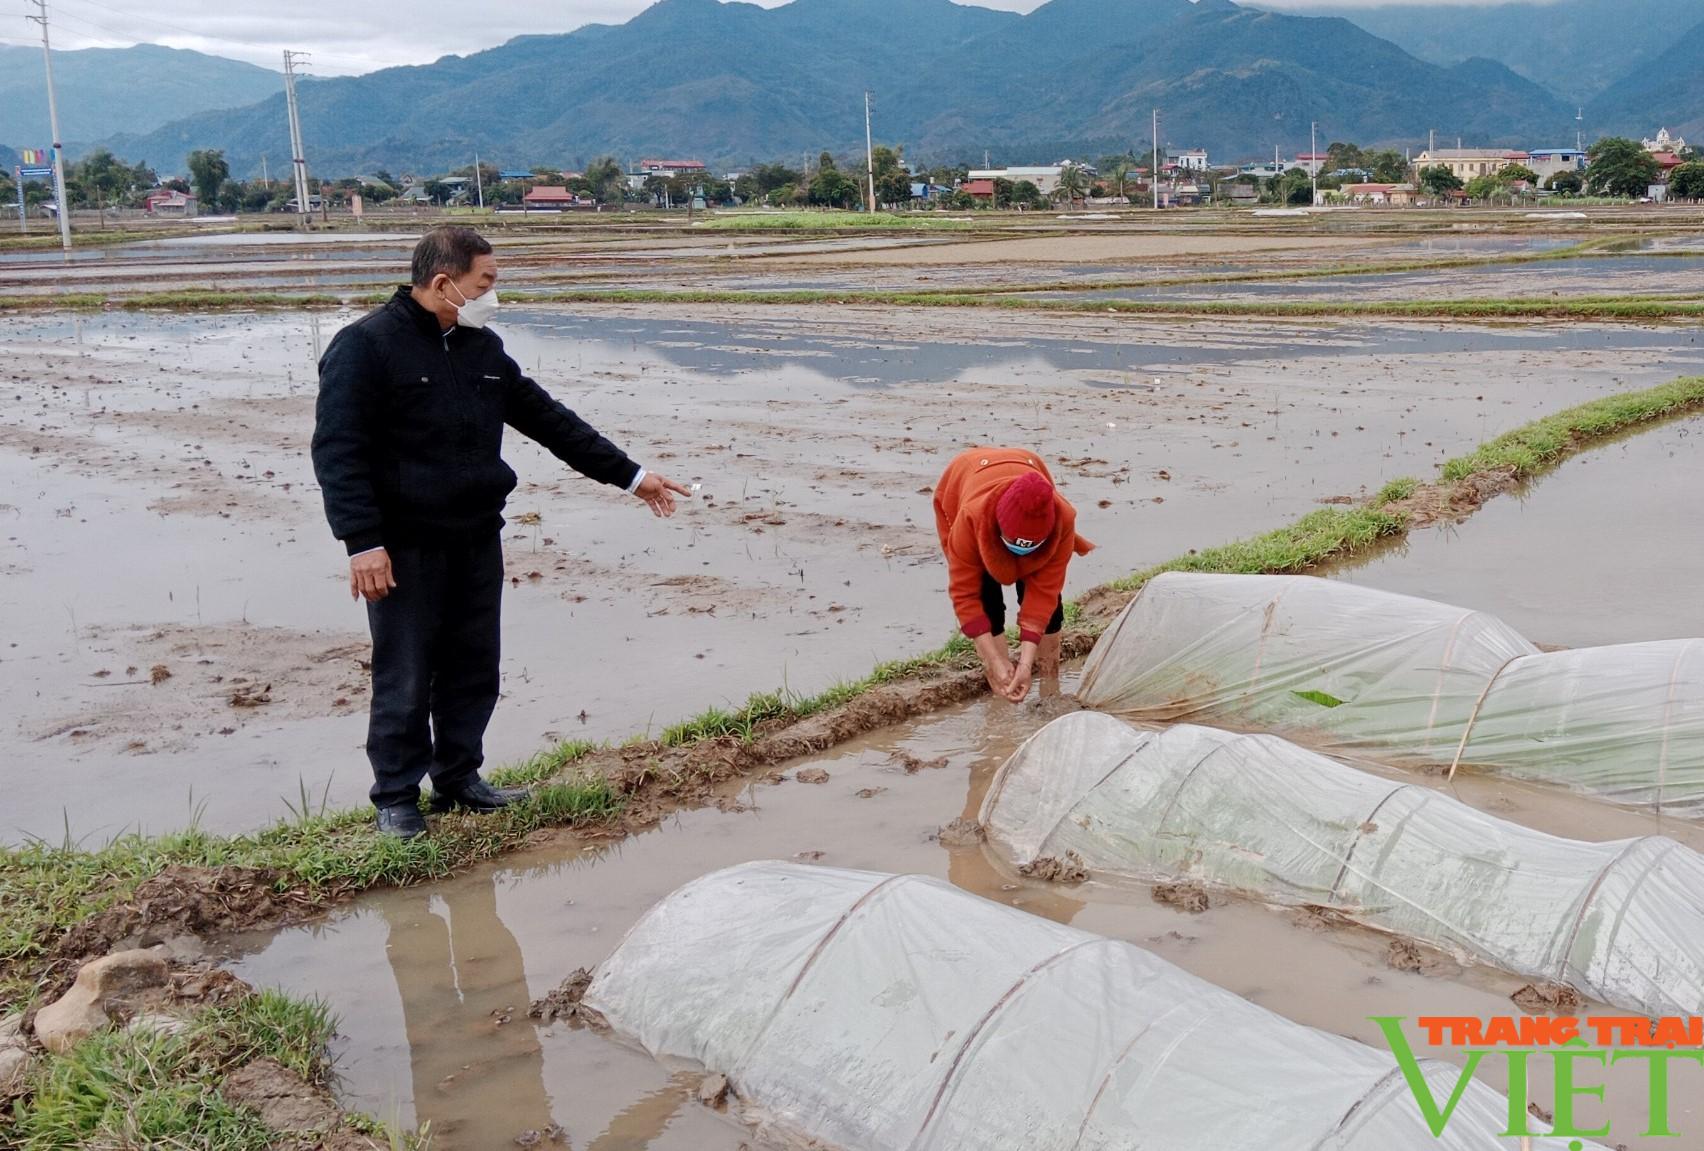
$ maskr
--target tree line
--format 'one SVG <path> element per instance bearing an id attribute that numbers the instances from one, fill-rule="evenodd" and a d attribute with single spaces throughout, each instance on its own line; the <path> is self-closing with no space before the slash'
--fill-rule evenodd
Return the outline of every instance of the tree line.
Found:
<path id="1" fill-rule="evenodd" d="M 618 159 L 602 155 L 575 176 L 540 166 L 524 178 L 504 180 L 493 164 L 469 165 L 421 184 L 427 201 L 446 205 L 464 194 L 448 177 L 478 179 L 487 206 L 520 205 L 528 189 L 539 184 L 563 185 L 580 197 L 610 206 L 633 202 L 684 204 L 701 195 L 710 204 L 755 203 L 779 207 L 855 208 L 865 203 L 870 185 L 863 155 L 839 161 L 825 150 L 812 166 L 758 163 L 732 181 L 709 175 L 651 176 L 634 189 Z M 189 179 L 160 180 L 147 162 L 129 164 L 101 148 L 67 167 L 67 197 L 73 209 L 98 209 L 103 227 L 107 208 L 140 208 L 150 192 L 161 186 L 195 194 L 204 210 L 226 213 L 280 211 L 295 194 L 291 180 L 233 180 L 222 150 L 201 149 L 188 156 Z M 992 196 L 972 196 L 961 190 L 970 170 L 964 165 L 937 165 L 913 173 L 905 166 L 903 149 L 881 146 L 870 156 L 878 205 L 909 205 L 914 181 L 951 189 L 940 201 L 946 208 L 1043 208 L 1055 200 L 1077 201 L 1089 196 L 1125 197 L 1147 172 L 1145 147 L 1098 158 L 1096 176 L 1085 165 L 1065 164 L 1050 198 L 1031 181 L 994 180 Z M 1564 171 L 1543 182 L 1529 167 L 1514 162 L 1465 183 L 1444 165 L 1430 165 L 1411 175 L 1418 191 L 1433 198 L 1457 191 L 1482 202 L 1513 199 L 1519 186 L 1559 194 L 1638 198 L 1662 175 L 1659 163 L 1637 140 L 1607 136 L 1590 146 L 1584 172 Z M 1399 184 L 1411 180 L 1409 161 L 1395 149 L 1364 149 L 1352 143 L 1330 143 L 1316 184 L 1328 192 L 1354 180 Z M 1214 199 L 1227 180 L 1253 184 L 1260 201 L 1290 205 L 1311 203 L 1315 178 L 1307 170 L 1295 168 L 1271 178 L 1208 172 L 1186 173 Z M 400 195 L 403 183 L 382 169 L 365 178 L 309 179 L 310 191 L 337 208 L 356 194 L 376 205 Z M 1690 152 L 1668 178 L 1669 196 L 1674 199 L 1704 200 L 1704 162 Z M 27 206 L 53 200 L 51 181 L 28 181 L 24 187 Z M 18 194 L 10 172 L 0 172 L 0 204 L 14 203 Z"/>

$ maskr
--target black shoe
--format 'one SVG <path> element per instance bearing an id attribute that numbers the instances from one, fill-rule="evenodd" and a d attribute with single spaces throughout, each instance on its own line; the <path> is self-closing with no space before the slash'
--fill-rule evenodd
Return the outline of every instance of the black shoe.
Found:
<path id="1" fill-rule="evenodd" d="M 405 840 L 412 840 L 426 834 L 428 829 L 424 817 L 415 803 L 407 803 L 377 808 L 376 822 L 379 834 Z"/>
<path id="2" fill-rule="evenodd" d="M 489 813 L 506 806 L 524 797 L 528 792 L 524 789 L 496 789 L 476 775 L 465 783 L 451 790 L 443 791 L 434 790 L 430 804 L 432 811 L 442 814 L 455 808 L 478 813 Z"/>

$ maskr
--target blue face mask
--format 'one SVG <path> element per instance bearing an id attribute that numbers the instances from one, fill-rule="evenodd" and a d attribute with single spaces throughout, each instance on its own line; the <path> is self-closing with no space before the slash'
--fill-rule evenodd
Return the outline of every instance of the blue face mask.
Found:
<path id="1" fill-rule="evenodd" d="M 1019 556 L 1026 556 L 1036 551 L 1044 544 L 1045 540 L 1032 543 L 1028 541 L 1016 542 L 1005 539 L 1002 535 L 1002 543 L 1012 553 Z"/>

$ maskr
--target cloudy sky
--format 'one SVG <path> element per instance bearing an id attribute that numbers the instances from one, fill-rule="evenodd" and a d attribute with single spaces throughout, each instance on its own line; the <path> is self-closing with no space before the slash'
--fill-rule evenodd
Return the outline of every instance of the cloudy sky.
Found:
<path id="1" fill-rule="evenodd" d="M 144 40 L 247 60 L 275 68 L 285 47 L 313 52 L 312 73 L 324 75 L 356 73 L 390 65 L 427 62 L 445 54 L 462 54 L 497 45 L 519 34 L 564 32 L 591 22 L 620 23 L 643 9 L 651 0 L 382 0 L 351 3 L 345 0 L 79 0 L 50 0 L 54 44 L 68 48 L 122 46 Z M 26 0 L 0 0 L 0 43 L 37 43 L 34 26 L 21 19 Z M 1262 6 L 1279 7 L 1341 3 L 1483 3 L 1487 0 L 1262 0 Z M 1043 0 L 978 0 L 980 6 L 1023 12 L 1036 8 Z M 756 0 L 767 8 L 786 0 Z"/>

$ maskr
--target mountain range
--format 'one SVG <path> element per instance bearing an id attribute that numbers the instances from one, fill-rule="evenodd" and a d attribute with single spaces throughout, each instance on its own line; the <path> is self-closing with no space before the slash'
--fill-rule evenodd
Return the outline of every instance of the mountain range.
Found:
<path id="1" fill-rule="evenodd" d="M 281 91 L 282 75 L 254 65 L 196 52 L 145 44 L 121 49 L 99 48 L 54 52 L 53 63 L 62 139 L 86 143 L 123 133 L 146 133 L 172 121 L 209 109 L 242 107 Z M 41 48 L 0 45 L 0 141 L 14 148 L 43 148 L 51 144 Z"/>
<path id="2" fill-rule="evenodd" d="M 1367 145 L 1424 145 L 1429 130 L 1470 144 L 1556 146 L 1573 142 L 1575 108 L 1553 68 L 1539 68 L 1528 36 L 1446 38 L 1440 29 L 1531 6 L 1425 7 L 1428 20 L 1391 25 L 1392 41 L 1363 27 L 1404 8 L 1351 10 L 1353 17 L 1260 10 L 1223 0 L 1050 0 L 1025 16 L 941 0 L 796 0 L 775 8 L 713 0 L 661 0 L 625 23 L 521 37 L 493 49 L 354 77 L 302 80 L 299 90 L 310 168 L 326 176 L 458 167 L 475 154 L 505 167 L 581 166 L 597 155 L 683 154 L 719 166 L 862 149 L 864 91 L 874 92 L 876 136 L 921 160 L 1041 162 L 1148 145 L 1152 109 L 1162 109 L 1161 141 L 1206 147 L 1219 159 L 1305 151 L 1311 122 L 1319 123 L 1319 144 L 1348 139 Z M 1704 112 L 1704 25 L 1674 27 L 1674 20 L 1704 16 L 1699 0 L 1614 0 L 1624 26 L 1666 21 L 1667 35 L 1602 36 L 1619 75 L 1563 70 L 1577 91 L 1594 90 L 1586 119 L 1590 134 L 1650 132 L 1660 123 L 1683 130 Z M 178 171 L 191 148 L 223 147 L 235 175 L 259 174 L 264 155 L 278 171 L 289 148 L 278 75 L 256 68 L 271 86 L 265 98 L 237 107 L 213 83 L 201 86 L 209 104 L 181 118 L 96 138 L 66 129 L 67 140 L 101 139 L 121 155 Z M 1611 0 L 1558 0 L 1541 11 L 1563 13 L 1569 59 L 1586 62 Z"/>
<path id="3" fill-rule="evenodd" d="M 1522 75 L 1581 105 L 1666 51 L 1672 42 L 1704 19 L 1704 4 L 1697 0 L 1528 0 L 1510 3 L 1448 5 L 1413 3 L 1372 6 L 1286 7 L 1285 11 L 1299 14 L 1340 16 L 1430 62 L 1450 65 L 1476 55 L 1497 59 Z M 1693 57 L 1692 68 L 1704 67 L 1704 59 Z"/>

